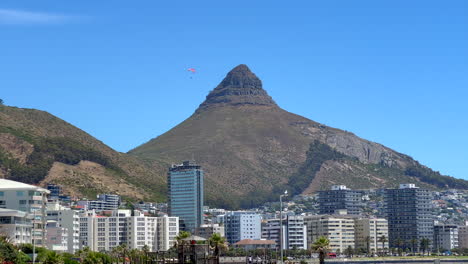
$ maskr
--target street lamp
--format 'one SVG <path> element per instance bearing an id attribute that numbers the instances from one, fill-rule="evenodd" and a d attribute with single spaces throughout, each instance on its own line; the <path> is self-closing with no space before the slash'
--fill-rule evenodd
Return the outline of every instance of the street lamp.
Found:
<path id="1" fill-rule="evenodd" d="M 283 232 L 282 217 L 282 213 L 283 207 L 282 202 L 282 198 L 288 195 L 287 189 L 286 191 L 285 189 L 284 194 L 280 195 L 280 222 L 279 220 L 280 228 L 280 233 L 279 237 L 280 245 L 280 264 L 283 264 Z"/>

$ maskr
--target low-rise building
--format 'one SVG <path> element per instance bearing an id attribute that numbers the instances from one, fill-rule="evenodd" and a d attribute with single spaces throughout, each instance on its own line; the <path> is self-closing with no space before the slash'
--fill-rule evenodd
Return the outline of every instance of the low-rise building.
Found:
<path id="1" fill-rule="evenodd" d="M 460 247 L 459 246 L 459 236 L 458 225 L 453 225 L 439 224 L 434 226 L 434 249 L 439 251 L 444 250 L 449 250 Z"/>
<path id="2" fill-rule="evenodd" d="M 468 248 L 468 225 L 464 225 L 466 226 L 459 226 L 458 231 L 459 245 L 458 243 L 459 248 Z"/>
<path id="3" fill-rule="evenodd" d="M 225 230 L 223 225 L 217 224 L 204 224 L 197 228 L 195 228 L 194 235 L 202 237 L 208 239 L 214 234 L 216 233 L 220 235 L 222 236 L 220 237 L 225 237 Z"/>
<path id="4" fill-rule="evenodd" d="M 25 212 L 28 214 L 32 215 L 32 221 L 33 225 L 32 238 L 36 246 L 43 247 L 45 246 L 46 232 L 46 210 L 47 196 L 50 192 L 50 191 L 40 187 L 6 179 L 0 179 L 0 208 L 17 210 Z"/>
<path id="5" fill-rule="evenodd" d="M 233 246 L 236 248 L 241 248 L 247 251 L 249 250 L 264 249 L 275 249 L 276 245 L 275 241 L 271 240 L 255 239 L 257 240 L 249 239 L 243 239 L 243 240 L 236 242 Z"/>
<path id="6" fill-rule="evenodd" d="M 32 215 L 27 214 L 26 212 L 10 209 L 0 209 L 0 234 L 7 236 L 13 244 L 17 244 L 32 243 L 32 226 L 33 228 L 32 219 Z"/>
<path id="7" fill-rule="evenodd" d="M 63 227 L 61 227 L 59 222 L 52 220 L 48 220 L 46 228 L 47 226 L 46 244 L 48 249 L 58 252 L 67 252 L 68 250 L 68 229 Z"/>
<path id="8" fill-rule="evenodd" d="M 69 208 L 64 207 L 60 205 L 56 202 L 47 204 L 47 221 L 56 221 L 60 227 L 64 227 L 67 231 L 67 240 L 68 238 L 67 244 L 68 248 L 66 251 L 72 254 L 79 250 L 79 218 L 78 211 L 72 210 Z"/>

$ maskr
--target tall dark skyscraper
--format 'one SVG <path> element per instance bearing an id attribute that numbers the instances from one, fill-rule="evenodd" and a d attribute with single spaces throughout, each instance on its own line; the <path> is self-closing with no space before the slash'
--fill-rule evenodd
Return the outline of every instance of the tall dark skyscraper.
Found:
<path id="1" fill-rule="evenodd" d="M 195 228 L 199 227 L 203 222 L 204 185 L 203 181 L 204 179 L 203 171 L 199 165 L 189 161 L 184 161 L 183 164 L 177 165 L 173 165 L 169 168 L 168 177 L 168 210 L 169 216 L 175 216 L 179 217 L 181 230 L 193 232 Z"/>
<path id="2" fill-rule="evenodd" d="M 318 196 L 319 210 L 319 214 L 335 214 L 339 210 L 346 210 L 347 214 L 358 215 L 361 213 L 361 208 L 362 202 L 361 200 L 362 196 L 361 192 L 355 190 L 351 190 L 347 188 L 343 185 L 334 185 L 330 190 L 320 191 Z"/>
<path id="3" fill-rule="evenodd" d="M 412 244 L 411 240 L 416 239 L 419 245 L 421 239 L 425 238 L 430 240 L 432 246 L 434 224 L 431 206 L 432 196 L 432 192 L 426 189 L 417 188 L 414 184 L 400 184 L 400 189 L 385 189 L 385 198 L 386 212 L 388 220 L 389 232 L 389 243 L 390 247 L 395 248 L 399 247 L 404 248 L 411 248 Z"/>

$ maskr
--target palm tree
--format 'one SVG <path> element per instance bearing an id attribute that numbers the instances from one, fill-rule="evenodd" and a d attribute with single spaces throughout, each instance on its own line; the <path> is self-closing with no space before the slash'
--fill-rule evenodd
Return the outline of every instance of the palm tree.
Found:
<path id="1" fill-rule="evenodd" d="M 366 242 L 366 253 L 368 257 L 370 254 L 370 240 L 371 240 L 370 236 L 366 236 L 365 240 Z"/>
<path id="2" fill-rule="evenodd" d="M 176 241 L 177 246 L 178 245 L 183 244 L 183 239 L 185 239 L 191 236 L 191 233 L 186 231 L 180 231 L 178 235 L 175 237 Z"/>
<path id="3" fill-rule="evenodd" d="M 378 238 L 378 242 L 382 243 L 382 255 L 385 255 L 385 243 L 389 241 L 388 240 L 386 236 L 384 235 L 382 235 L 382 236 Z"/>
<path id="4" fill-rule="evenodd" d="M 429 247 L 430 241 L 430 240 L 426 238 L 422 238 L 420 242 L 420 246 L 423 252 L 423 254 L 424 256 Z"/>
<path id="5" fill-rule="evenodd" d="M 396 244 L 398 248 L 398 252 L 399 256 L 403 256 L 402 255 L 403 250 L 404 242 L 401 238 L 399 238 L 396 240 Z"/>
<path id="6" fill-rule="evenodd" d="M 144 245 L 142 249 L 142 251 L 144 255 L 145 261 L 144 263 L 148 263 L 148 254 L 150 251 L 150 249 L 148 245 Z"/>
<path id="7" fill-rule="evenodd" d="M 329 247 L 330 242 L 328 238 L 324 236 L 320 236 L 312 245 L 312 250 L 317 251 L 319 252 L 319 256 L 320 264 L 324 264 L 325 254 Z"/>
<path id="8" fill-rule="evenodd" d="M 410 240 L 410 242 L 412 246 L 412 252 L 414 256 L 415 253 L 417 248 L 418 240 L 415 238 L 414 238 Z"/>
<path id="9" fill-rule="evenodd" d="M 52 251 L 48 251 L 46 256 L 43 262 L 41 263 L 46 264 L 63 264 L 64 262 L 64 261 L 61 255 L 56 252 Z"/>
<path id="10" fill-rule="evenodd" d="M 224 237 L 223 237 L 218 233 L 214 233 L 209 239 L 209 245 L 214 248 L 215 252 L 214 252 L 217 257 L 219 256 L 221 249 L 221 251 L 227 249 L 227 247 L 225 243 L 226 242 Z"/>

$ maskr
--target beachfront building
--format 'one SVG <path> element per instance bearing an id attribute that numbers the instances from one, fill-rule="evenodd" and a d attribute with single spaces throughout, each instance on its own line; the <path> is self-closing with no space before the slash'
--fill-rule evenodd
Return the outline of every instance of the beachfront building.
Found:
<path id="1" fill-rule="evenodd" d="M 400 184 L 400 188 L 396 189 L 385 189 L 385 206 L 389 229 L 389 247 L 394 248 L 413 248 L 412 241 L 421 241 L 421 239 L 427 239 L 431 242 L 429 247 L 432 248 L 434 225 L 433 214 L 431 205 L 432 199 L 432 192 L 426 189 L 419 188 L 412 184 Z"/>
<path id="2" fill-rule="evenodd" d="M 16 245 L 21 244 L 28 243 L 32 243 L 32 226 L 33 228 L 32 219 L 32 215 L 26 213 L 26 212 L 10 209 L 0 209 L 0 234 L 4 235 L 9 238 L 12 243 Z"/>
<path id="3" fill-rule="evenodd" d="M 32 240 L 36 246 L 45 247 L 46 243 L 46 211 L 47 195 L 51 192 L 40 187 L 6 179 L 0 179 L 0 208 L 18 210 L 26 213 L 32 216 L 32 222 L 33 226 L 32 233 Z"/>

